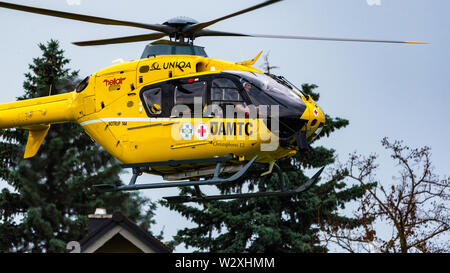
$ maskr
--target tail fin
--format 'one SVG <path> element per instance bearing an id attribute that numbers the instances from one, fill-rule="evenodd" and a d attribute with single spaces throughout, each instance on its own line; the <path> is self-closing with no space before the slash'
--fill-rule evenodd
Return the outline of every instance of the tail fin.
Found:
<path id="1" fill-rule="evenodd" d="M 63 94 L 26 100 L 3 104 L 0 105 L 0 129 L 12 128 L 25 129 L 29 130 L 29 134 L 26 148 L 24 158 L 33 157 L 37 152 L 50 128 L 50 124 L 59 123 L 70 122 L 74 120 L 71 108 L 71 103 L 72 93 Z"/>
<path id="2" fill-rule="evenodd" d="M 256 62 L 259 58 L 263 52 L 264 51 L 260 51 L 260 52 L 257 56 L 250 60 L 244 61 L 237 63 L 238 64 L 246 66 L 250 66 L 256 63 Z"/>

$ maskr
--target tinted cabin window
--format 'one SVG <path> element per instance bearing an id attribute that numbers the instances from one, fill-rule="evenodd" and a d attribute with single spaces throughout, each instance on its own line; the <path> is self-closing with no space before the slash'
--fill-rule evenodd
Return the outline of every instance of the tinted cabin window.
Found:
<path id="1" fill-rule="evenodd" d="M 79 93 L 80 93 L 88 86 L 89 82 L 90 76 L 86 77 L 76 88 L 76 92 Z"/>
<path id="2" fill-rule="evenodd" d="M 197 82 L 193 83 L 176 85 L 174 95 L 175 96 L 174 100 L 175 106 L 178 105 L 184 105 L 188 106 L 191 111 L 194 111 L 194 99 L 195 97 L 200 98 L 200 100 L 203 104 L 203 99 L 207 86 L 206 82 Z"/>
<path id="3" fill-rule="evenodd" d="M 162 110 L 161 108 L 162 104 L 162 89 L 160 88 L 156 88 L 147 90 L 143 93 L 143 97 L 148 109 L 149 109 L 150 113 L 154 115 L 158 115 L 161 114 Z"/>

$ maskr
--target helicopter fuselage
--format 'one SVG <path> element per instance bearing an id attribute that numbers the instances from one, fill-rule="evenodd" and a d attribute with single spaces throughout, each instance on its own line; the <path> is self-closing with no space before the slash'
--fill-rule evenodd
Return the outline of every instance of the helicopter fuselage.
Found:
<path id="1" fill-rule="evenodd" d="M 256 102 L 246 94 L 242 82 L 251 82 L 262 93 L 268 82 L 276 82 L 250 66 L 198 56 L 186 55 L 166 55 L 132 61 L 111 66 L 96 73 L 85 79 L 73 92 L 64 94 L 0 105 L 0 128 L 21 128 L 30 130 L 29 143 L 24 157 L 34 156 L 43 140 L 50 123 L 73 122 L 80 124 L 88 135 L 113 156 L 124 164 L 219 157 L 232 154 L 238 162 L 248 160 L 258 154 L 258 162 L 265 163 L 296 154 L 298 148 L 295 142 L 295 133 L 303 131 L 308 139 L 312 137 L 317 129 L 324 124 L 324 115 L 313 101 L 298 90 L 291 88 L 289 96 L 278 93 L 277 98 L 269 94 L 274 104 L 284 105 L 279 111 L 280 116 L 276 121 L 287 123 L 284 119 L 289 118 L 287 128 L 294 129 L 293 133 L 283 133 L 283 126 L 275 132 L 271 130 L 271 117 L 251 116 L 247 112 L 242 115 L 211 112 L 205 116 L 205 109 L 210 105 L 222 106 L 225 113 L 227 104 L 235 106 L 242 104 L 246 107 Z M 176 173 L 184 168 L 166 167 L 154 171 L 161 174 Z M 174 114 L 173 109 L 182 104 L 186 109 Z M 200 106 L 193 105 L 194 96 L 198 98 Z M 226 99 L 228 90 L 235 97 Z M 284 139 L 286 143 L 279 145 L 280 139 Z M 255 109 L 260 109 L 264 106 L 260 103 Z"/>
<path id="2" fill-rule="evenodd" d="M 309 143 L 320 133 L 325 123 L 325 115 L 311 98 L 282 77 L 266 74 L 252 67 L 261 53 L 252 60 L 235 63 L 208 58 L 203 47 L 192 44 L 198 37 L 242 37 L 375 43 L 424 44 L 420 42 L 317 37 L 267 34 L 250 34 L 220 31 L 208 28 L 219 22 L 277 3 L 282 0 L 267 0 L 253 6 L 208 21 L 200 22 L 187 17 L 177 17 L 160 24 L 152 24 L 119 20 L 21 5 L 0 1 L 0 7 L 25 12 L 105 25 L 134 27 L 154 32 L 143 34 L 77 42 L 76 46 L 93 46 L 157 40 L 146 47 L 141 59 L 120 64 L 101 70 L 82 81 L 75 91 L 64 94 L 4 104 L 0 105 L 0 129 L 11 128 L 27 129 L 29 133 L 24 158 L 33 157 L 38 151 L 52 124 L 66 122 L 79 123 L 92 139 L 123 163 L 122 168 L 133 168 L 133 176 L 128 186 L 99 185 L 112 190 L 129 190 L 183 186 L 194 186 L 199 200 L 206 200 L 198 186 L 233 182 L 240 178 L 254 162 L 269 163 L 269 171 L 263 174 L 271 173 L 273 168 L 277 169 L 283 190 L 276 192 L 256 193 L 257 196 L 277 196 L 298 194 L 317 182 L 323 168 L 306 183 L 294 191 L 286 191 L 282 171 L 275 161 L 310 149 Z M 202 177 L 206 180 L 134 186 L 137 178 L 143 171 L 161 175 L 166 180 L 193 180 Z M 225 198 L 242 198 L 255 195 L 239 194 Z M 223 173 L 235 173 L 227 178 L 219 177 Z M 209 201 L 223 198 L 210 196 Z M 158 40 L 169 36 L 170 41 Z M 183 201 L 194 200 L 189 197 Z"/>

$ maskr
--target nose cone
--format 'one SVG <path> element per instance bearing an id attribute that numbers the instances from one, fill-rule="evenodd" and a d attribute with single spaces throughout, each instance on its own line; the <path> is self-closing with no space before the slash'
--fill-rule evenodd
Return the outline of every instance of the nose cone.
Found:
<path id="1" fill-rule="evenodd" d="M 319 135 L 325 123 L 325 115 L 324 113 L 316 103 L 311 100 L 312 101 L 308 104 L 308 108 L 310 116 L 309 120 L 307 124 L 307 128 L 306 137 L 312 141 L 315 137 Z"/>
<path id="2" fill-rule="evenodd" d="M 325 124 L 325 115 L 321 108 L 309 97 L 302 97 L 302 109 L 294 115 L 293 113 L 289 116 L 280 115 L 280 137 L 283 139 L 282 146 L 291 146 L 298 147 L 299 150 L 309 150 L 310 148 L 309 144 L 320 134 Z"/>

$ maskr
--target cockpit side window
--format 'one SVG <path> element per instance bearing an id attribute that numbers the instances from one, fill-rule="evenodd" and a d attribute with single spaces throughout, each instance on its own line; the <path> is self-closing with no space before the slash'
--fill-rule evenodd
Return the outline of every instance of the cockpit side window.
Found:
<path id="1" fill-rule="evenodd" d="M 152 115 L 160 115 L 162 112 L 162 89 L 160 88 L 155 88 L 144 91 L 142 95 L 145 103 L 146 103 L 147 107 L 147 108 Z"/>
<path id="2" fill-rule="evenodd" d="M 225 78 L 217 78 L 212 81 L 211 92 L 211 100 L 213 103 L 224 104 L 229 104 L 242 103 L 243 99 L 239 92 L 238 88 L 232 80 Z"/>
<path id="3" fill-rule="evenodd" d="M 211 83 L 210 96 L 212 105 L 216 105 L 220 107 L 221 111 L 215 110 L 212 112 L 217 116 L 225 115 L 228 116 L 237 116 L 240 112 L 244 115 L 247 111 L 247 102 L 248 98 L 243 97 L 244 93 L 239 86 L 240 83 L 234 81 L 228 78 L 222 77 L 214 78 Z"/>
<path id="4" fill-rule="evenodd" d="M 175 86 L 174 97 L 174 106 L 180 105 L 184 105 L 188 106 L 191 111 L 194 112 L 194 98 L 200 98 L 200 100 L 203 104 L 203 98 L 205 97 L 205 93 L 207 88 L 207 82 L 203 81 L 199 81 L 201 82 L 196 82 L 184 84 L 179 84 Z"/>

